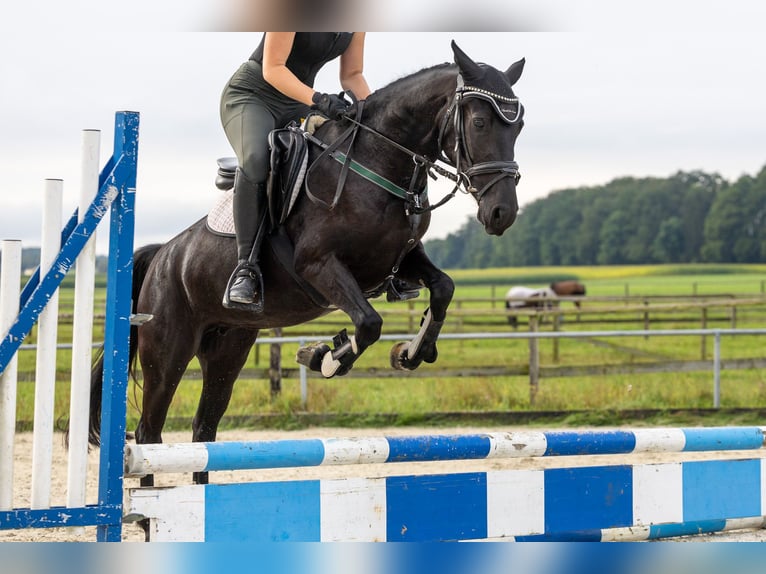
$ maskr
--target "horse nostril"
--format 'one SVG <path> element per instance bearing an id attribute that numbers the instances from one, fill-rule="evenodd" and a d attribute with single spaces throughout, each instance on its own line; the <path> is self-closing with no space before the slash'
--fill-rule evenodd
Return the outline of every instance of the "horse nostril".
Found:
<path id="1" fill-rule="evenodd" d="M 509 209 L 504 206 L 497 206 L 492 210 L 491 215 L 491 220 L 494 225 L 503 227 L 512 223 L 515 219 L 515 212 Z M 510 222 L 507 220 L 510 219 Z"/>

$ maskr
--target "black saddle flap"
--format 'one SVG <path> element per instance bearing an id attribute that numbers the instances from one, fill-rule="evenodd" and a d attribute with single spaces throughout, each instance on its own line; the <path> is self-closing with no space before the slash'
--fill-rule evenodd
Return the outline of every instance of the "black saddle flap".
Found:
<path id="1" fill-rule="evenodd" d="M 269 199 L 270 216 L 274 225 L 283 223 L 287 216 L 294 202 L 300 188 L 305 171 L 307 159 L 308 147 L 302 131 L 297 126 L 288 126 L 287 128 L 272 130 L 268 137 L 270 152 L 270 172 L 267 187 Z"/>

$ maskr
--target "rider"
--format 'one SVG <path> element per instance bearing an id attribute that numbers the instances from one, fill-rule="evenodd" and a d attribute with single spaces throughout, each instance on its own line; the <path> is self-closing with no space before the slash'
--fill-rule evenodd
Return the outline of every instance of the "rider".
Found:
<path id="1" fill-rule="evenodd" d="M 267 140 L 269 132 L 305 117 L 311 106 L 332 119 L 341 117 L 348 105 L 342 96 L 316 92 L 313 87 L 316 74 L 328 62 L 340 56 L 340 83 L 343 89 L 351 92 L 361 101 L 371 93 L 363 73 L 364 33 L 330 33 L 266 32 L 248 61 L 241 65 L 224 88 L 221 99 L 220 113 L 225 133 L 238 159 L 234 188 L 233 211 L 238 253 L 238 263 L 228 283 L 223 304 L 230 309 L 239 306 L 259 311 L 263 308 L 262 277 L 257 261 L 263 232 L 259 233 L 259 228 L 266 215 L 266 181 L 269 169 L 269 154 Z"/>

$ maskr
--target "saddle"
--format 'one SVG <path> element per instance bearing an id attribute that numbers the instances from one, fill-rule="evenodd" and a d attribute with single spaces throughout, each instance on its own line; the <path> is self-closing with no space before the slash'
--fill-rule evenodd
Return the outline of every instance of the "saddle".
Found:
<path id="1" fill-rule="evenodd" d="M 291 211 L 300 192 L 307 169 L 308 159 L 308 147 L 303 130 L 296 126 L 292 125 L 285 128 L 275 129 L 268 134 L 268 143 L 270 151 L 270 171 L 267 183 L 267 193 L 270 219 L 272 228 L 282 225 Z M 226 157 L 217 160 L 218 170 L 215 182 L 216 187 L 221 190 L 229 190 L 233 187 L 238 158 Z"/>
<path id="2" fill-rule="evenodd" d="M 320 294 L 298 276 L 293 267 L 293 247 L 282 226 L 294 206 L 303 185 L 308 166 L 308 144 L 307 139 L 322 120 L 312 122 L 313 116 L 308 117 L 305 131 L 296 125 L 290 125 L 284 128 L 272 130 L 269 134 L 268 143 L 270 151 L 270 173 L 267 182 L 267 193 L 272 233 L 267 238 L 276 257 L 290 274 L 319 306 L 327 307 L 328 303 Z M 405 301 L 419 296 L 420 286 L 392 276 L 386 279 L 377 289 L 365 294 L 369 298 L 374 298 L 385 292 L 389 301 Z M 236 169 L 238 165 L 236 156 L 217 159 L 218 170 L 215 184 L 218 189 L 227 191 L 233 188 Z M 231 208 L 230 201 L 222 209 L 229 215 Z M 209 216 L 208 227 L 213 228 Z"/>
<path id="3" fill-rule="evenodd" d="M 271 152 L 270 159 L 270 172 L 267 184 L 267 191 L 271 220 L 273 225 L 282 225 L 292 209 L 298 196 L 306 174 L 308 159 L 308 146 L 302 130 L 296 126 L 270 131 L 268 142 Z"/>

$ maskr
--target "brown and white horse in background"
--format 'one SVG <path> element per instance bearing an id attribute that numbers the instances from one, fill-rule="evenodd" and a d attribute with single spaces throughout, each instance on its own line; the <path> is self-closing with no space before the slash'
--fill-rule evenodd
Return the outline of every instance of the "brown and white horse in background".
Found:
<path id="1" fill-rule="evenodd" d="M 575 280 L 565 280 L 551 283 L 547 288 L 533 288 L 522 286 L 512 286 L 506 294 L 506 308 L 508 312 L 508 322 L 515 329 L 518 325 L 517 316 L 509 311 L 527 308 L 550 310 L 559 305 L 558 297 L 583 296 L 587 293 L 584 285 Z M 580 309 L 580 300 L 573 300 L 574 305 Z"/>

